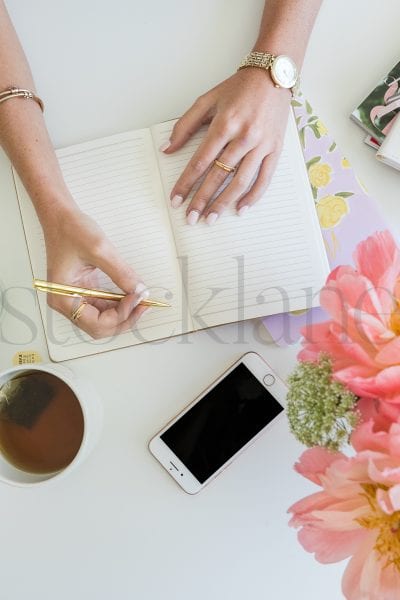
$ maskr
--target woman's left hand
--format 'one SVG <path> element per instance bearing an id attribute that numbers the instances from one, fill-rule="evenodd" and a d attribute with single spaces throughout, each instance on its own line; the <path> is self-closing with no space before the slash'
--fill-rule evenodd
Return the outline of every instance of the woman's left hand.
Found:
<path id="1" fill-rule="evenodd" d="M 206 136 L 176 183 L 171 193 L 171 205 L 176 208 L 186 200 L 200 178 L 204 179 L 188 205 L 186 211 L 188 224 L 193 225 L 203 216 L 208 224 L 214 223 L 227 206 L 234 204 L 240 216 L 261 197 L 267 188 L 273 174 L 281 149 L 286 126 L 291 94 L 289 90 L 275 87 L 268 73 L 259 68 L 247 68 L 239 71 L 199 98 L 187 112 L 175 124 L 168 147 L 161 148 L 167 154 L 173 153 L 184 145 L 193 134 L 206 122 L 211 122 Z M 234 175 L 228 185 L 217 195 L 219 189 L 229 175 L 227 171 L 213 163 L 216 158 L 229 167 L 235 167 Z"/>

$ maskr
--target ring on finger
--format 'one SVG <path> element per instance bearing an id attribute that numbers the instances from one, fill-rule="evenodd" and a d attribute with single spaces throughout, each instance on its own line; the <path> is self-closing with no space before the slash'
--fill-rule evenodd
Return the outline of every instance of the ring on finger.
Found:
<path id="1" fill-rule="evenodd" d="M 81 302 L 77 308 L 72 311 L 70 318 L 73 323 L 77 322 L 81 316 L 83 311 L 88 303 L 85 300 Z"/>
<path id="2" fill-rule="evenodd" d="M 236 167 L 228 165 L 217 159 L 214 160 L 214 165 L 220 168 L 229 173 L 231 173 L 235 171 L 236 169 Z"/>

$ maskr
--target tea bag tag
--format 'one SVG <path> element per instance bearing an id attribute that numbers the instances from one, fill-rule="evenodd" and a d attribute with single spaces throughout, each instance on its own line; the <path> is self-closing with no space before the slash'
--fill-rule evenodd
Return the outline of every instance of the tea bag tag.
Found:
<path id="1" fill-rule="evenodd" d="M 20 351 L 15 353 L 12 360 L 12 364 L 15 366 L 30 364 L 37 364 L 42 362 L 42 359 L 39 353 L 33 350 L 26 350 Z"/>

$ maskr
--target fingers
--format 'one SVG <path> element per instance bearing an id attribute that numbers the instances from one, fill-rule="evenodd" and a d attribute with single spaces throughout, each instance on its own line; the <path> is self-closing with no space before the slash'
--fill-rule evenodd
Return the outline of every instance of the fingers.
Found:
<path id="1" fill-rule="evenodd" d="M 239 165 L 235 174 L 229 177 L 229 173 L 225 171 L 217 165 L 214 165 L 201 186 L 194 196 L 187 211 L 189 217 L 192 210 L 197 210 L 199 215 L 203 215 L 206 220 L 207 224 L 213 224 L 223 212 L 225 208 L 242 196 L 249 188 L 255 176 L 261 161 L 258 152 L 254 151 L 247 154 Z M 243 149 L 234 144 L 230 144 L 218 160 L 227 165 L 232 167 L 241 161 Z M 220 190 L 221 184 L 228 184 Z"/>
<path id="2" fill-rule="evenodd" d="M 206 94 L 198 98 L 192 106 L 177 122 L 174 127 L 169 141 L 159 149 L 167 153 L 171 153 L 182 147 L 188 140 L 206 121 L 210 110 L 214 101 L 213 100 L 212 94 Z"/>
<path id="3" fill-rule="evenodd" d="M 203 176 L 210 167 L 215 159 L 230 140 L 231 136 L 229 129 L 218 124 L 218 120 L 214 120 L 211 124 L 206 137 L 194 154 L 185 168 L 172 190 L 170 195 L 172 207 L 176 208 L 182 204 L 185 200 L 198 180 Z M 221 170 L 223 174 L 221 183 L 225 180 L 226 172 L 219 169 L 214 172 L 216 177 L 221 177 Z"/>
<path id="4" fill-rule="evenodd" d="M 188 225 L 195 225 L 203 215 L 211 226 L 228 206 L 237 201 L 241 216 L 246 210 L 244 207 L 255 203 L 262 195 L 266 189 L 274 171 L 279 152 L 274 150 L 265 157 L 266 147 L 254 146 L 254 134 L 242 135 L 235 137 L 236 133 L 228 123 L 222 119 L 215 118 L 212 122 L 207 135 L 191 159 L 172 190 L 171 195 L 171 204 L 175 208 L 180 206 L 199 184 L 199 180 L 203 179 L 186 210 L 187 221 Z M 214 163 L 216 158 L 228 167 L 226 170 Z M 233 176 L 229 172 L 229 167 L 238 169 Z"/>
<path id="5" fill-rule="evenodd" d="M 141 282 L 139 277 L 132 267 L 129 266 L 121 257 L 116 249 L 107 238 L 104 238 L 99 246 L 95 251 L 95 260 L 93 261 L 97 267 L 110 277 L 113 282 L 122 290 L 127 293 L 131 293 Z"/>
<path id="6" fill-rule="evenodd" d="M 139 284 L 135 293 L 129 294 L 119 302 L 113 302 L 113 306 L 102 311 L 98 309 L 95 305 L 89 303 L 85 304 L 80 312 L 79 318 L 73 323 L 95 339 L 112 336 L 127 331 L 133 326 L 148 307 L 139 305 L 141 301 L 149 296 L 148 292 L 145 288 L 143 284 Z M 83 299 L 75 299 L 59 296 L 54 298 L 49 297 L 49 305 L 56 310 L 71 320 L 74 311 L 83 304 Z"/>
<path id="7" fill-rule="evenodd" d="M 253 205 L 260 199 L 267 189 L 274 173 L 279 156 L 279 151 L 275 151 L 263 158 L 256 180 L 249 190 L 244 194 L 236 205 L 236 209 L 239 215 L 241 216 Z"/>
<path id="8" fill-rule="evenodd" d="M 189 224 L 194 225 L 202 215 L 210 226 L 214 224 L 226 208 L 236 202 L 236 209 L 239 216 L 243 216 L 250 206 L 256 203 L 266 191 L 274 173 L 279 154 L 278 152 L 273 152 L 261 160 L 258 151 L 252 151 L 247 154 L 238 167 L 237 171 L 226 186 L 213 201 L 212 199 L 224 183 L 229 178 L 229 173 L 214 165 L 201 186 L 194 196 L 187 210 L 187 220 Z M 226 151 L 219 157 L 220 161 L 227 165 L 233 166 L 238 157 L 235 153 Z"/>
<path id="9" fill-rule="evenodd" d="M 207 208 L 203 214 L 207 224 L 211 225 L 216 222 L 219 217 L 228 206 L 237 201 L 236 208 L 238 216 L 243 216 L 251 206 L 255 204 L 263 195 L 268 187 L 275 169 L 278 157 L 278 152 L 273 152 L 263 159 L 260 166 L 260 159 L 255 152 L 250 152 L 242 162 L 237 172 L 229 184 Z"/>
<path id="10" fill-rule="evenodd" d="M 218 211 L 214 213 L 214 202 L 212 203 L 211 208 L 207 208 L 214 197 L 227 180 L 230 174 L 229 168 L 234 169 L 240 162 L 244 155 L 249 150 L 241 143 L 235 140 L 227 146 L 218 159 L 222 164 L 226 165 L 227 170 L 215 164 L 213 159 L 213 163 L 207 175 L 194 195 L 186 211 L 187 217 L 187 222 L 192 225 L 195 224 L 203 213 L 208 215 L 208 223 L 212 224 L 218 216 Z M 237 177 L 242 181 L 243 175 L 238 175 L 242 168 L 240 165 L 239 171 L 234 176 L 228 187 L 230 187 Z M 221 192 L 219 198 L 225 193 Z M 244 171 L 247 170 L 245 165 Z"/>
<path id="11" fill-rule="evenodd" d="M 130 330 L 148 308 L 148 307 L 138 305 L 135 300 L 131 302 L 127 301 L 124 307 L 109 308 L 103 312 L 99 312 L 95 307 L 89 304 L 85 307 L 81 314 L 79 321 L 74 323 L 95 339 L 100 339 L 105 337 L 109 337 L 123 333 Z"/>

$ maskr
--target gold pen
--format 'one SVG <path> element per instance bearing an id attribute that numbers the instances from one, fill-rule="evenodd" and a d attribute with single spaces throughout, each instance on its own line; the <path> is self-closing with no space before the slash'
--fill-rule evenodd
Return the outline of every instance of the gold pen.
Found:
<path id="1" fill-rule="evenodd" d="M 101 290 L 84 288 L 45 281 L 37 279 L 34 279 L 33 286 L 38 291 L 66 296 L 92 298 L 116 301 L 122 300 L 127 295 Z M 157 307 L 170 307 L 171 305 L 165 302 L 149 299 L 143 299 L 140 303 L 141 305 Z"/>

